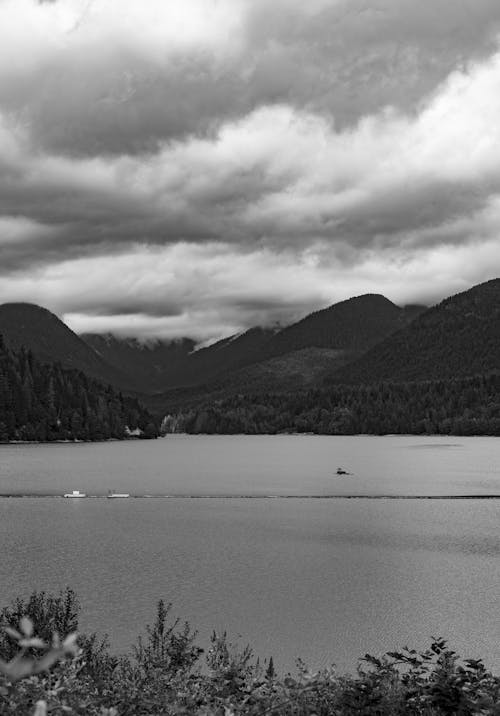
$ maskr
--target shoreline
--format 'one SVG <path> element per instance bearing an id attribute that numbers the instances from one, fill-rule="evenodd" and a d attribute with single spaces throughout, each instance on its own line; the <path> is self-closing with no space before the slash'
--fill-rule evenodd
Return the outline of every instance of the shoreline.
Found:
<path id="1" fill-rule="evenodd" d="M 176 432 L 158 436 L 154 439 L 177 437 L 191 438 L 206 437 L 218 438 L 223 437 L 270 437 L 274 438 L 287 437 L 347 438 L 407 438 L 422 439 L 426 438 L 441 439 L 455 439 L 486 438 L 499 439 L 500 435 L 484 434 L 468 435 L 446 434 L 439 434 L 389 433 L 385 434 L 369 433 L 359 433 L 329 434 L 308 432 L 304 433 L 298 432 L 282 433 L 194 433 Z M 0 446 L 21 445 L 87 445 L 108 443 L 142 442 L 152 439 L 135 437 L 125 437 L 123 438 L 108 438 L 100 440 L 83 440 L 79 439 L 71 440 L 51 440 L 47 441 L 23 440 L 0 441 Z M 458 448 L 459 445 L 452 445 Z"/>
<path id="2" fill-rule="evenodd" d="M 66 445 L 86 445 L 119 442 L 117 443 L 151 440 L 151 438 L 145 438 L 130 436 L 131 437 L 117 438 L 107 438 L 99 440 L 89 440 L 73 439 L 75 440 L 63 439 L 42 441 L 28 440 L 24 441 L 22 440 L 0 441 L 0 447 L 4 445 L 55 445 L 59 444 Z"/>
<path id="3" fill-rule="evenodd" d="M 119 498 L 120 501 L 131 499 L 197 499 L 201 500 L 214 499 L 275 500 L 289 500 L 293 499 L 316 500 L 438 500 L 500 500 L 500 494 L 441 495 L 392 495 L 388 494 L 380 495 L 353 494 L 341 495 L 330 494 L 326 495 L 316 494 L 294 495 L 279 495 L 223 494 L 189 494 L 185 495 L 179 494 L 167 495 L 131 494 L 126 498 Z M 67 498 L 60 494 L 45 494 L 29 493 L 25 494 L 15 493 L 0 493 L 0 499 L 61 499 L 74 502 L 89 499 L 109 499 L 108 495 L 91 494 L 75 498 Z"/>

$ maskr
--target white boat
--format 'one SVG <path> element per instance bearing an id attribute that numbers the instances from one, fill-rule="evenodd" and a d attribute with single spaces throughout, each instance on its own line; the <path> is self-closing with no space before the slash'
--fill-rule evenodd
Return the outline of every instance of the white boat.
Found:
<path id="1" fill-rule="evenodd" d="M 80 493 L 79 490 L 74 490 L 70 493 L 63 494 L 65 498 L 85 498 L 87 494 L 83 493 Z"/>
<path id="2" fill-rule="evenodd" d="M 118 498 L 127 498 L 131 497 L 129 493 L 118 493 L 110 491 L 108 492 L 107 498 L 111 499 Z"/>

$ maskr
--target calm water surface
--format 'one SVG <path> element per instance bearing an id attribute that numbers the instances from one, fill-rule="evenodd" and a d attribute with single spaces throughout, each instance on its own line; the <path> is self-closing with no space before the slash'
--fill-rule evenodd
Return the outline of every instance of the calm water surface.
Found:
<path id="1" fill-rule="evenodd" d="M 153 615 L 154 603 L 160 596 L 173 602 L 175 613 L 198 627 L 202 642 L 213 628 L 224 629 L 263 656 L 273 655 L 280 668 L 291 668 L 299 655 L 315 668 L 334 662 L 343 670 L 354 668 L 356 657 L 408 644 L 424 648 L 432 635 L 443 635 L 465 656 L 485 658 L 488 665 L 500 669 L 499 629 L 500 500 L 389 500 L 279 499 L 224 499 L 221 495 L 500 495 L 500 440 L 492 438 L 359 437 L 282 436 L 276 437 L 172 437 L 156 441 L 94 444 L 1 446 L 0 451 L 0 493 L 48 496 L 0 499 L 0 604 L 36 588 L 55 589 L 69 584 L 79 592 L 84 608 L 82 628 L 109 632 L 113 647 L 125 650 Z M 135 494 L 168 495 L 211 495 L 214 499 L 66 500 L 49 497 L 76 488 L 91 494 L 105 494 L 110 488 Z M 336 477 L 338 465 L 352 472 L 353 476 Z"/>

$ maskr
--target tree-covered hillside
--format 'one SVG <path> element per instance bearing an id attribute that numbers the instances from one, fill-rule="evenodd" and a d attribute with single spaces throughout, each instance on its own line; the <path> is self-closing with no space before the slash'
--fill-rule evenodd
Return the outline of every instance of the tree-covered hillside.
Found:
<path id="1" fill-rule="evenodd" d="M 168 340 L 154 339 L 142 341 L 135 338 L 118 337 L 109 333 L 105 334 L 83 334 L 79 337 L 111 366 L 119 370 L 121 374 L 130 378 L 129 386 L 139 386 L 140 390 L 146 392 L 156 390 L 162 390 L 169 384 L 172 377 L 182 370 L 196 344 L 193 340 L 188 339 Z"/>
<path id="2" fill-rule="evenodd" d="M 89 378 L 81 371 L 64 369 L 60 364 L 43 364 L 35 359 L 32 352 L 22 348 L 17 351 L 9 350 L 0 335 L 0 441 L 19 440 L 51 441 L 58 440 L 97 440 L 126 437 L 126 426 L 131 430 L 138 428 L 148 437 L 156 437 L 156 430 L 151 415 L 134 399 L 122 396 L 109 387 Z"/>
<path id="3" fill-rule="evenodd" d="M 355 354 L 365 351 L 412 320 L 419 312 L 426 308 L 414 306 L 408 311 L 399 307 L 380 294 L 366 294 L 345 300 L 310 314 L 303 319 L 285 328 L 274 336 L 267 349 L 267 357 L 283 354 L 312 346 L 346 351 Z"/>
<path id="4" fill-rule="evenodd" d="M 225 433 L 271 434 L 282 432 L 308 432 L 320 434 L 446 434 L 469 435 L 500 435 L 500 374 L 472 378 L 442 381 L 406 382 L 399 383 L 385 382 L 370 386 L 342 385 L 294 393 L 278 393 L 263 395 L 237 395 L 180 412 L 171 423 L 176 425 L 176 430 L 191 433 Z"/>
<path id="5" fill-rule="evenodd" d="M 375 383 L 383 380 L 408 381 L 447 379 L 477 375 L 500 370 L 500 279 L 495 279 L 473 287 L 467 291 L 448 298 L 419 316 L 406 327 L 390 336 L 367 352 L 356 361 L 334 372 L 329 380 L 339 383 Z"/>
<path id="6" fill-rule="evenodd" d="M 32 351 L 35 357 L 44 363 L 60 363 L 64 368 L 82 371 L 88 376 L 104 383 L 112 385 L 119 390 L 133 390 L 139 388 L 135 381 L 125 374 L 118 368 L 109 364 L 90 346 L 80 338 L 54 314 L 42 307 L 27 303 L 7 303 L 0 305 L 0 331 L 6 344 L 13 350 L 19 350 L 23 347 Z"/>
<path id="7" fill-rule="evenodd" d="M 318 381 L 326 370 L 331 371 L 356 357 L 372 346 L 408 323 L 426 308 L 421 306 L 398 307 L 383 296 L 368 294 L 346 300 L 310 314 L 290 326 L 269 328 L 255 327 L 243 332 L 220 340 L 204 348 L 194 350 L 195 343 L 187 338 L 172 342 L 160 341 L 145 343 L 111 336 L 83 335 L 82 339 L 104 360 L 123 374 L 131 376 L 130 385 L 140 385 L 143 392 L 151 395 L 149 402 L 153 408 L 163 402 L 158 391 L 165 392 L 164 404 L 168 405 L 171 400 L 172 390 L 183 389 L 187 395 L 201 395 L 211 392 L 247 391 L 255 388 L 264 391 L 277 382 L 281 384 L 280 389 L 294 389 L 288 378 L 293 371 L 298 386 L 310 383 L 313 373 Z M 326 350 L 331 352 L 332 361 L 326 361 Z M 195 392 L 189 389 L 198 386 Z"/>

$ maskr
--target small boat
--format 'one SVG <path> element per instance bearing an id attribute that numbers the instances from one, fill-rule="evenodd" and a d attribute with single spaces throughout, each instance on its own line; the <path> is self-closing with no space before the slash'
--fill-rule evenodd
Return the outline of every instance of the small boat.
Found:
<path id="1" fill-rule="evenodd" d="M 74 490 L 70 493 L 68 493 L 64 494 L 64 498 L 85 498 L 87 494 L 79 492 L 79 490 Z"/>
<path id="2" fill-rule="evenodd" d="M 129 498 L 131 494 L 127 493 L 117 493 L 113 491 L 110 490 L 108 493 L 107 498 L 111 499 L 122 498 Z"/>
<path id="3" fill-rule="evenodd" d="M 349 475 L 352 474 L 342 468 L 340 467 L 338 467 L 336 473 L 338 475 Z"/>

